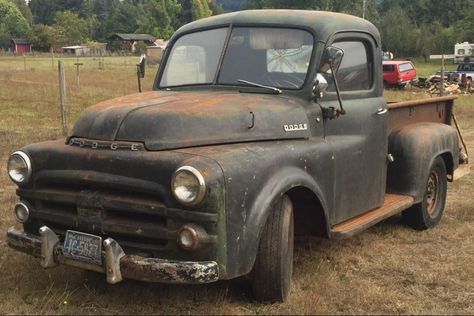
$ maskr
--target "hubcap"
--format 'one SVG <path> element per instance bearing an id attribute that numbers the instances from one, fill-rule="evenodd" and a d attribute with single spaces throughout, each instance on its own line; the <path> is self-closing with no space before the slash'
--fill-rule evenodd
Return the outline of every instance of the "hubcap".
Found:
<path id="1" fill-rule="evenodd" d="M 428 180 L 427 187 L 426 198 L 427 210 L 428 214 L 432 215 L 435 212 L 437 203 L 438 189 L 438 174 L 434 171 L 432 171 Z"/>

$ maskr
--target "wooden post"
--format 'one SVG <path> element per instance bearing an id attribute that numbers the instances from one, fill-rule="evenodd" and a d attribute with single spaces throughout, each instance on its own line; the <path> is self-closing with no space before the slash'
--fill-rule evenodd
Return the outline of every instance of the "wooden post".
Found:
<path id="1" fill-rule="evenodd" d="M 102 50 L 100 51 L 99 62 L 99 68 L 97 69 L 104 69 L 103 66 L 103 57 Z"/>
<path id="2" fill-rule="evenodd" d="M 445 65 L 444 54 L 442 54 L 442 56 L 441 63 L 442 61 L 441 70 L 441 83 L 440 96 L 443 96 L 444 94 L 444 75 Z"/>
<path id="3" fill-rule="evenodd" d="M 51 54 L 52 68 L 54 71 L 54 56 L 53 47 L 51 47 L 50 50 Z"/>
<path id="4" fill-rule="evenodd" d="M 62 130 L 63 136 L 67 135 L 67 121 L 66 100 L 66 86 L 65 77 L 64 64 L 62 61 L 58 61 L 59 82 L 60 98 L 60 107 L 62 126 Z"/>
<path id="5" fill-rule="evenodd" d="M 363 0 L 363 11 L 362 18 L 365 19 L 366 7 L 366 0 Z"/>
<path id="6" fill-rule="evenodd" d="M 84 65 L 83 64 L 83 63 L 76 62 L 74 65 L 76 66 L 76 73 L 77 81 L 76 79 L 77 85 L 78 90 L 80 87 L 80 66 Z"/>
<path id="7" fill-rule="evenodd" d="M 26 56 L 27 55 L 23 54 L 24 68 L 25 73 L 27 71 L 26 62 Z"/>
<path id="8" fill-rule="evenodd" d="M 136 65 L 137 69 L 137 74 L 138 86 L 138 90 L 140 94 L 142 91 L 141 83 L 141 79 L 140 64 L 138 64 Z"/>

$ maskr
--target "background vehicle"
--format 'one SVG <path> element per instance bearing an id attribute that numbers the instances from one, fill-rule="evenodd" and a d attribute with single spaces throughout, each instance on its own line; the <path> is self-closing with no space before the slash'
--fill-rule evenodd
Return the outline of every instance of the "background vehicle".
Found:
<path id="1" fill-rule="evenodd" d="M 462 42 L 464 43 L 459 43 L 455 44 L 454 49 L 454 63 L 474 62 L 474 44 L 467 42 Z"/>
<path id="2" fill-rule="evenodd" d="M 465 86 L 470 86 L 472 82 L 472 78 L 474 77 L 474 63 L 462 63 L 458 65 L 458 66 L 456 71 L 445 71 L 445 79 L 444 77 L 445 82 L 453 82 L 457 83 L 462 86 L 467 87 Z M 441 72 L 437 72 L 435 75 L 431 76 L 429 80 L 433 83 L 440 82 L 441 78 Z"/>
<path id="3" fill-rule="evenodd" d="M 399 86 L 403 87 L 404 86 L 416 78 L 416 71 L 414 66 L 411 61 L 393 61 L 395 60 L 387 61 L 383 60 L 383 79 L 385 86 Z"/>
<path id="4" fill-rule="evenodd" d="M 14 213 L 24 230 L 12 228 L 8 231 L 8 244 L 13 248 L 41 258 L 41 265 L 46 268 L 64 264 L 106 273 L 108 283 L 116 283 L 125 278 L 154 282 L 204 283 L 250 275 L 255 296 L 262 301 L 282 301 L 291 289 L 294 235 L 315 235 L 330 238 L 347 238 L 401 211 L 407 224 L 416 229 L 427 229 L 439 222 L 444 211 L 447 186 L 459 164 L 460 149 L 456 130 L 450 126 L 454 98 L 448 97 L 388 104 L 384 101 L 380 38 L 375 26 L 363 19 L 329 12 L 278 10 L 259 10 L 227 14 L 197 21 L 183 27 L 172 37 L 157 75 L 153 91 L 105 101 L 87 109 L 78 120 L 66 139 L 29 145 L 11 155 L 8 165 L 10 177 L 18 186 L 19 203 L 14 207 Z"/>

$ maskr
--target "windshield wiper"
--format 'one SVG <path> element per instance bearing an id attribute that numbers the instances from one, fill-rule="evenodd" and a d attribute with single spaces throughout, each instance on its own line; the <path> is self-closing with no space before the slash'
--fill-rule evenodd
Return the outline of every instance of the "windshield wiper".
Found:
<path id="1" fill-rule="evenodd" d="M 256 87 L 268 90 L 275 94 L 281 94 L 282 92 L 282 90 L 275 87 L 263 85 L 245 80 L 239 79 L 238 78 L 237 82 L 242 83 L 249 86 Z"/>

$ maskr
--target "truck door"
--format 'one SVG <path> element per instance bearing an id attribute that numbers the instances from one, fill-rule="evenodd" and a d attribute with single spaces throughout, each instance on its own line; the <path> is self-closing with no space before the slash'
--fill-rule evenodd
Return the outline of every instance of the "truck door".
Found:
<path id="1" fill-rule="evenodd" d="M 388 119 L 387 106 L 383 98 L 382 77 L 382 66 L 380 49 L 372 37 L 365 34 L 350 33 L 337 35 L 330 45 L 338 47 L 344 50 L 344 56 L 341 64 L 336 74 L 346 114 L 331 120 L 325 119 L 325 139 L 332 148 L 335 168 L 334 175 L 334 209 L 331 213 L 332 226 L 355 216 L 376 208 L 382 204 L 386 185 L 387 126 Z M 334 87 L 331 83 L 328 90 L 320 105 L 326 107 L 330 106 L 339 107 Z"/>

